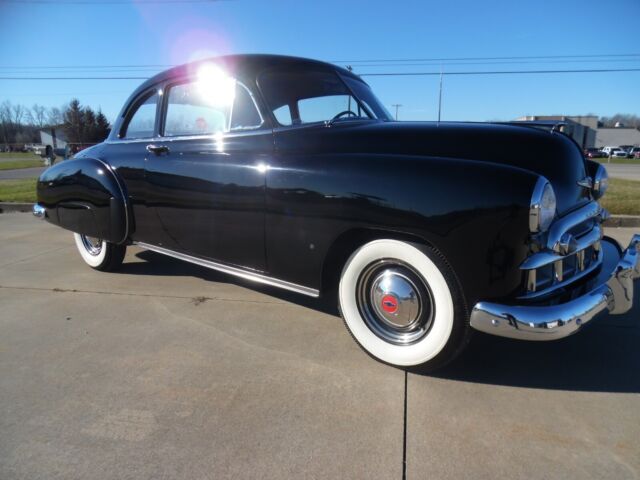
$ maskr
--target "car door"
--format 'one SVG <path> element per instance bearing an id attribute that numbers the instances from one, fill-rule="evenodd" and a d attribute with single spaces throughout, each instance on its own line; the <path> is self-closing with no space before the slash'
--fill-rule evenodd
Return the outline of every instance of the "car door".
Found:
<path id="1" fill-rule="evenodd" d="M 166 85 L 160 139 L 147 145 L 149 152 L 145 167 L 148 204 L 153 208 L 166 235 L 164 247 L 187 254 L 260 271 L 266 271 L 264 239 L 265 195 L 265 167 L 273 149 L 272 132 L 264 123 L 251 94 L 246 87 L 232 79 L 225 82 L 213 81 L 203 88 L 199 80 L 186 79 Z"/>
<path id="2" fill-rule="evenodd" d="M 105 143 L 99 152 L 99 157 L 111 165 L 125 184 L 134 220 L 130 230 L 133 240 L 157 245 L 164 243 L 164 233 L 154 211 L 147 206 L 147 186 L 145 178 L 145 158 L 150 154 L 145 147 L 155 139 L 157 128 L 157 117 L 160 106 L 161 90 L 154 86 L 139 94 L 124 111 L 122 122 L 117 123 L 118 133 Z"/>

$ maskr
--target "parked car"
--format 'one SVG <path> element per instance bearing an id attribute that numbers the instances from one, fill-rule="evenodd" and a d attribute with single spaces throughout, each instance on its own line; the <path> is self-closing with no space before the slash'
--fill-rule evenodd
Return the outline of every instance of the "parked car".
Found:
<path id="1" fill-rule="evenodd" d="M 602 152 L 605 156 L 609 157 L 612 156 L 612 152 L 616 150 L 619 150 L 619 147 L 615 146 L 606 146 L 602 148 Z"/>
<path id="2" fill-rule="evenodd" d="M 620 148 L 618 148 L 611 151 L 610 156 L 613 158 L 627 158 L 629 157 L 629 153 L 627 151 Z"/>
<path id="3" fill-rule="evenodd" d="M 605 156 L 601 150 L 597 148 L 588 148 L 584 149 L 584 154 L 586 158 L 601 158 Z"/>
<path id="4" fill-rule="evenodd" d="M 640 147 L 634 147 L 629 151 L 630 158 L 640 159 Z"/>
<path id="5" fill-rule="evenodd" d="M 39 179 L 34 214 L 73 232 L 81 258 L 96 270 L 111 271 L 120 267 L 129 244 L 232 275 L 309 296 L 335 298 L 346 325 L 358 344 L 374 358 L 398 367 L 438 368 L 455 358 L 466 346 L 474 330 L 524 340 L 554 340 L 574 333 L 602 312 L 625 313 L 633 303 L 633 279 L 640 276 L 640 234 L 624 249 L 603 235 L 601 223 L 606 214 L 597 201 L 607 191 L 607 171 L 596 162 L 585 160 L 579 146 L 564 134 L 523 125 L 415 122 L 395 122 L 367 84 L 350 71 L 312 60 L 266 55 L 243 55 L 218 58 L 173 68 L 146 81 L 128 98 L 106 141 L 46 170 Z"/>

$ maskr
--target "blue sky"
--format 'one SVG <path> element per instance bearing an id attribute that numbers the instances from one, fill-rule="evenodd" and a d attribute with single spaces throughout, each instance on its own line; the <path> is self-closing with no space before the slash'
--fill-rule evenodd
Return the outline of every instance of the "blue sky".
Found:
<path id="1" fill-rule="evenodd" d="M 159 4 L 133 0 L 130 4 L 116 4 L 98 0 L 88 5 L 64 1 L 53 4 L 0 0 L 0 76 L 91 76 L 91 69 L 65 70 L 28 68 L 61 66 L 177 64 L 208 55 L 236 53 L 275 53 L 310 57 L 328 61 L 386 59 L 621 54 L 639 54 L 623 61 L 573 62 L 555 60 L 547 63 L 443 65 L 444 71 L 544 69 L 640 68 L 640 45 L 637 34 L 640 0 L 486 1 L 373 1 L 231 0 L 212 3 Z M 442 120 L 509 120 L 521 115 L 546 114 L 593 114 L 640 113 L 640 72 L 544 75 L 454 76 L 444 78 Z M 60 81 L 0 80 L 0 99 L 30 105 L 59 106 L 74 96 L 87 105 L 100 108 L 113 120 L 127 96 L 141 80 Z M 400 119 L 434 120 L 437 116 L 438 77 L 366 77 L 385 105 L 401 104 Z M 439 71 L 440 64 L 416 66 L 356 66 L 355 73 L 393 71 Z M 138 71 L 93 70 L 97 76 L 152 76 L 153 69 Z"/>

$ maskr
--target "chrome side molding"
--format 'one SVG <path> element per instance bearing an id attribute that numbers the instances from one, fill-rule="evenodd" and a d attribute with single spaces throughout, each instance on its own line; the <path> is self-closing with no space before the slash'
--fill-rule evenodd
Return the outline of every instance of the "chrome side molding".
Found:
<path id="1" fill-rule="evenodd" d="M 139 247 L 198 265 L 214 270 L 233 275 L 248 280 L 280 288 L 316 298 L 319 297 L 319 290 L 314 289 L 271 277 L 258 273 L 245 270 L 240 268 L 218 263 L 171 250 L 142 242 L 135 242 Z"/>

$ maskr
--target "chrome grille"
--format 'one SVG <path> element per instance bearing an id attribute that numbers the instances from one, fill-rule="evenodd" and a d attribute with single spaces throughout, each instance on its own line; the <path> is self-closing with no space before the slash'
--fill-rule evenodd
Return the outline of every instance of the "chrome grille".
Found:
<path id="1" fill-rule="evenodd" d="M 602 262 L 602 256 L 600 242 L 603 233 L 601 226 L 602 211 L 598 205 L 589 204 L 553 225 L 546 243 L 547 247 L 527 258 L 521 267 L 525 277 L 525 293 L 519 298 L 534 298 L 549 294 L 572 283 L 594 271 Z M 565 234 L 571 234 L 575 240 L 575 250 L 563 255 L 557 246 L 560 240 Z"/>

